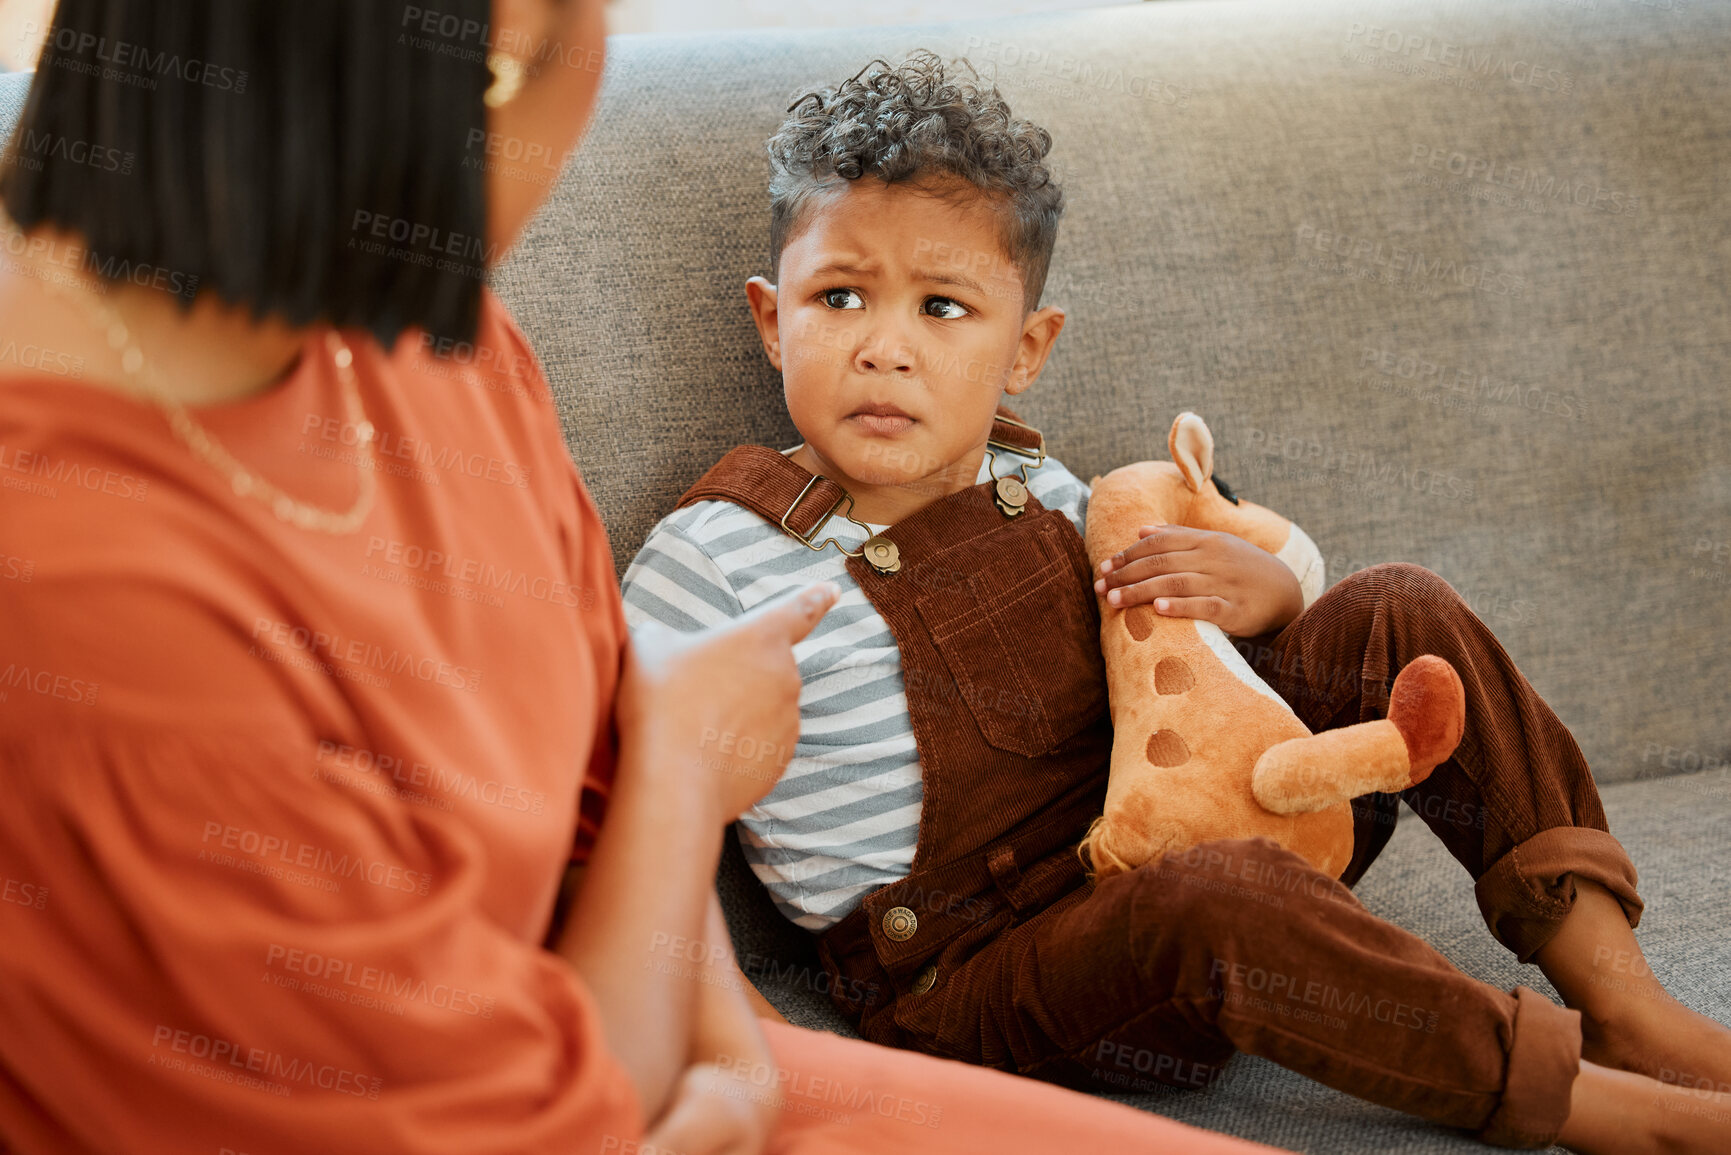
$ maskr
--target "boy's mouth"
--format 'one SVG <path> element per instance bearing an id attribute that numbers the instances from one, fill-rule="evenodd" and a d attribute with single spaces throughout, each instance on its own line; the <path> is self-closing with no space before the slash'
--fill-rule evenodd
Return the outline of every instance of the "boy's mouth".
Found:
<path id="1" fill-rule="evenodd" d="M 846 418 L 868 432 L 883 434 L 899 433 L 912 425 L 916 420 L 897 407 L 886 403 L 871 403 L 857 409 Z"/>

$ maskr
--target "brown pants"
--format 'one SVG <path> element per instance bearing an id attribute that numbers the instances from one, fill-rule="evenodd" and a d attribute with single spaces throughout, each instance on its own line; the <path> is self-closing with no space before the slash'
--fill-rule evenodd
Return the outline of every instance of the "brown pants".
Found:
<path id="1" fill-rule="evenodd" d="M 1266 840 L 1216 841 L 1078 889 L 1016 923 L 943 972 L 918 1013 L 896 1017 L 920 1050 L 1074 1086 L 1120 1090 L 1138 1078 L 1192 1087 L 1208 1083 L 1235 1049 L 1259 1055 L 1354 1096 L 1470 1131 L 1499 1146 L 1550 1145 L 1565 1119 L 1580 1052 L 1579 1015 L 1521 986 L 1511 995 L 1466 976 L 1422 940 L 1370 914 L 1349 890 L 1392 835 L 1395 795 L 1372 795 L 1355 801 L 1355 852 L 1342 884 Z M 1549 940 L 1574 901 L 1573 875 L 1603 884 L 1621 901 L 1632 926 L 1641 912 L 1632 863 L 1611 834 L 1581 750 L 1485 626 L 1445 581 L 1420 566 L 1389 563 L 1348 575 L 1280 633 L 1238 643 L 1249 661 L 1314 731 L 1382 717 L 1394 675 L 1418 654 L 1435 653 L 1452 662 L 1466 689 L 1467 729 L 1455 756 L 1402 795 L 1474 878 L 1477 898 L 1491 932 L 1524 962 Z"/>

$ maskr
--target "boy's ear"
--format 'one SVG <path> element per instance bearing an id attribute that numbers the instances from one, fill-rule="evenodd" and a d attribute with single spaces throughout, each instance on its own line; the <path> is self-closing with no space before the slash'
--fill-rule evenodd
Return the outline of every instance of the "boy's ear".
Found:
<path id="1" fill-rule="evenodd" d="M 1021 393 L 1031 386 L 1040 374 L 1053 346 L 1065 323 L 1066 315 L 1063 309 L 1057 306 L 1047 306 L 1027 314 L 1013 365 L 1004 391 L 1012 395 Z"/>
<path id="2" fill-rule="evenodd" d="M 777 307 L 777 287 L 760 276 L 753 276 L 746 282 L 746 293 L 750 309 L 768 359 L 778 372 L 782 370 Z"/>

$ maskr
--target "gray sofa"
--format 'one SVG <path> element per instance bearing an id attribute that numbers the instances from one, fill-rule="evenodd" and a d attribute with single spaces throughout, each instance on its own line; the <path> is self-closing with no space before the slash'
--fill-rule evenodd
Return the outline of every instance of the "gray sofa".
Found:
<path id="1" fill-rule="evenodd" d="M 1243 493 L 1297 518 L 1323 549 L 1331 580 L 1376 561 L 1404 559 L 1432 567 L 1466 596 L 1582 743 L 1650 901 L 1639 935 L 1669 987 L 1693 1007 L 1731 1023 L 1731 721 L 1731 387 L 1731 209 L 1731 5 L 1702 0 L 1439 3 L 1165 1 L 1114 9 L 940 27 L 613 40 L 602 108 L 553 200 L 498 281 L 557 389 L 571 447 L 607 521 L 621 572 L 654 522 L 706 467 L 737 442 L 796 443 L 744 307 L 742 281 L 768 271 L 764 141 L 801 87 L 851 76 L 868 58 L 925 46 L 993 70 L 1015 109 L 1048 126 L 1069 202 L 1046 295 L 1072 314 L 1045 378 L 1018 405 L 1080 477 L 1160 453 L 1177 410 L 1202 412 L 1219 439 L 1218 471 Z M 1309 1152 L 1471 1150 L 1479 1145 L 1241 1055 L 1211 1091 L 1124 1095 L 1124 1102 L 1214 1129 Z M 1364 901 L 1489 983 L 1550 989 L 1536 967 L 1519 966 L 1485 931 L 1465 873 L 1410 813 L 1358 889 Z M 773 910 L 732 846 L 719 876 L 742 959 L 793 1022 L 846 1032 L 816 981 L 809 941 Z"/>
<path id="2" fill-rule="evenodd" d="M 1413 560 L 1442 574 L 1469 600 L 1581 742 L 1650 904 L 1639 935 L 1661 979 L 1690 1006 L 1731 1023 L 1731 722 L 1731 428 L 1725 372 L 1730 365 L 1731 4 L 1701 0 L 1478 0 L 1466 3 L 1169 1 L 1114 9 L 923 28 L 613 40 L 603 102 L 584 147 L 498 282 L 553 381 L 571 448 L 607 522 L 621 573 L 655 519 L 731 445 L 797 441 L 743 306 L 742 281 L 767 270 L 763 140 L 802 87 L 851 75 L 869 58 L 926 46 L 991 70 L 1016 109 L 1049 127 L 1069 203 L 1046 295 L 1072 315 L 1046 376 L 1018 406 L 1080 477 L 1162 453 L 1171 416 L 1188 407 L 1206 416 L 1218 440 L 1217 471 L 1243 494 L 1295 517 L 1323 549 L 1331 578 L 1382 560 Z M 1482 1149 L 1455 1134 L 1370 1105 L 1242 1055 L 1211 1090 L 1121 1096 L 1142 1109 L 1299 1151 L 1421 1152 Z M 1358 891 L 1370 909 L 1423 936 L 1469 973 L 1498 986 L 1550 989 L 1536 968 L 1519 966 L 1486 933 L 1464 874 L 1419 819 L 1408 814 Z M 718 877 L 740 955 L 791 1021 L 847 1033 L 817 982 L 809 939 L 776 914 L 731 845 Z M 0 80 L 0 118 L 19 88 Z"/>

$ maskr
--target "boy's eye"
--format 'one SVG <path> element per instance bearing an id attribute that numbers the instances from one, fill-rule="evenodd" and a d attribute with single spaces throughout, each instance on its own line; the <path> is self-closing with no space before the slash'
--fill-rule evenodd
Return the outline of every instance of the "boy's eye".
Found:
<path id="1" fill-rule="evenodd" d="M 827 306 L 833 309 L 860 309 L 864 307 L 864 301 L 855 290 L 843 288 L 825 290 L 822 294 L 822 298 Z"/>
<path id="2" fill-rule="evenodd" d="M 952 299 L 941 297 L 927 298 L 922 311 L 928 315 L 944 319 L 957 319 L 969 315 L 968 309 Z"/>

